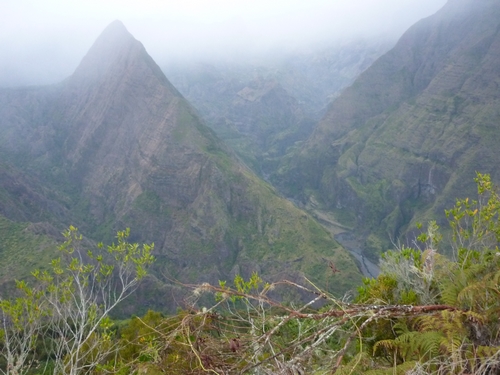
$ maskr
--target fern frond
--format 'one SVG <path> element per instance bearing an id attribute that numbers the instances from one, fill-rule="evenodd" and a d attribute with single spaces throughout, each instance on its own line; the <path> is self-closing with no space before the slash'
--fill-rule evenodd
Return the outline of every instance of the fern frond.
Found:
<path id="1" fill-rule="evenodd" d="M 474 309 L 476 308 L 482 309 L 483 306 L 487 306 L 492 302 L 498 301 L 498 297 L 500 296 L 500 292 L 498 290 L 498 286 L 490 279 L 481 279 L 476 282 L 466 286 L 463 290 L 458 293 L 457 300 L 459 305 Z"/>
<path id="2" fill-rule="evenodd" d="M 408 332 L 410 332 L 410 330 L 407 325 L 404 321 L 398 321 L 398 322 L 394 324 L 393 329 L 396 333 L 398 336 Z"/>
<path id="3" fill-rule="evenodd" d="M 443 337 L 441 333 L 436 331 L 426 332 L 422 333 L 416 337 L 417 341 L 416 343 L 418 348 L 419 354 L 421 358 L 431 358 L 436 356 L 440 353 L 440 348 Z"/>
<path id="4" fill-rule="evenodd" d="M 374 356 L 379 349 L 384 349 L 390 352 L 396 351 L 398 347 L 398 343 L 395 340 L 391 339 L 384 339 L 386 340 L 381 340 L 375 343 L 373 347 L 373 354 Z"/>
<path id="5" fill-rule="evenodd" d="M 416 331 L 407 331 L 396 338 L 395 340 L 398 345 L 401 354 L 404 359 L 407 360 L 411 359 L 418 350 L 418 341 L 417 336 L 421 334 Z"/>
<path id="6" fill-rule="evenodd" d="M 451 355 L 449 356 L 455 355 L 460 352 L 462 347 L 463 347 L 464 342 L 463 337 L 456 335 L 455 336 L 449 337 L 443 337 L 440 343 L 440 352 L 445 355 Z"/>
<path id="7" fill-rule="evenodd" d="M 486 317 L 482 314 L 472 311 L 466 311 L 468 312 L 464 312 L 463 314 L 466 318 L 469 321 L 477 324 L 482 325 L 487 321 Z"/>
<path id="8" fill-rule="evenodd" d="M 494 357 L 499 357 L 500 353 L 500 347 L 496 346 L 477 346 L 476 349 L 476 356 L 479 360 L 483 361 L 489 358 Z"/>
<path id="9" fill-rule="evenodd" d="M 440 325 L 436 321 L 439 316 L 433 315 L 427 315 L 416 318 L 416 325 L 418 328 L 418 330 L 422 332 L 433 331 L 437 330 Z"/>
<path id="10" fill-rule="evenodd" d="M 440 293 L 441 301 L 445 304 L 452 306 L 458 306 L 458 295 L 463 288 L 464 288 L 465 284 L 457 280 L 445 280 L 441 285 L 441 289 Z"/>

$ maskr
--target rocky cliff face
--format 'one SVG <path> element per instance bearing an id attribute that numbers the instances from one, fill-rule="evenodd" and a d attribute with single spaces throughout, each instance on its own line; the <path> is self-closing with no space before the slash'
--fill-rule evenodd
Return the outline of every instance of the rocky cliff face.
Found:
<path id="1" fill-rule="evenodd" d="M 281 175 L 277 180 L 289 194 L 296 194 L 306 203 L 311 194 L 341 218 L 365 232 L 376 232 L 380 237 L 395 238 L 406 231 L 411 222 L 430 217 L 443 218 L 443 209 L 452 205 L 455 197 L 467 195 L 474 196 L 473 184 L 474 170 L 491 173 L 495 181 L 499 179 L 496 146 L 500 140 L 499 124 L 500 72 L 498 63 L 500 56 L 500 6 L 498 2 L 487 0 L 476 1 L 454 0 L 433 16 L 419 22 L 407 31 L 394 48 L 378 60 L 366 71 L 335 101 L 303 147 L 287 161 L 282 164 Z"/>
<path id="2" fill-rule="evenodd" d="M 236 272 L 245 275 L 256 269 L 264 278 L 297 277 L 304 273 L 321 280 L 328 276 L 328 261 L 332 260 L 345 271 L 336 287 L 337 291 L 346 290 L 359 280 L 360 276 L 351 258 L 311 217 L 277 195 L 274 190 L 242 165 L 208 127 L 203 124 L 191 106 L 170 83 L 139 42 L 132 37 L 120 22 L 116 21 L 103 32 L 73 75 L 58 85 L 51 87 L 0 91 L 0 152 L 15 173 L 32 175 L 28 185 L 40 192 L 33 200 L 44 214 L 38 217 L 57 226 L 69 219 L 90 238 L 103 239 L 126 227 L 132 228 L 132 241 L 154 242 L 157 260 L 154 272 L 160 281 L 171 278 L 187 282 L 216 281 L 233 277 Z M 12 220 L 19 220 L 21 214 L 5 204 L 0 213 Z M 143 296 L 164 304 L 153 297 L 150 292 Z M 7 183 L 0 190 L 10 191 Z M 16 204 L 15 194 L 10 202 Z"/>

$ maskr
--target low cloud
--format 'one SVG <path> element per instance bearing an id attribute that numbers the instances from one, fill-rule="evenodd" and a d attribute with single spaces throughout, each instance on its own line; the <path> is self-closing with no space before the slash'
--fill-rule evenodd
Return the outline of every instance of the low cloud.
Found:
<path id="1" fill-rule="evenodd" d="M 160 63 L 173 60 L 243 58 L 253 54 L 302 48 L 358 37 L 382 38 L 387 37 L 397 38 L 410 26 L 421 18 L 431 15 L 444 5 L 445 0 L 308 0 L 271 1 L 211 0 L 162 1 L 158 0 L 132 1 L 115 0 L 99 1 L 94 0 L 80 1 L 46 0 L 42 2 L 35 0 L 20 0 L 4 4 L 0 18 L 0 86 L 35 84 L 45 84 L 59 81 L 71 74 L 93 42 L 104 28 L 115 19 L 120 19 L 134 36 L 142 42 L 154 59 Z"/>

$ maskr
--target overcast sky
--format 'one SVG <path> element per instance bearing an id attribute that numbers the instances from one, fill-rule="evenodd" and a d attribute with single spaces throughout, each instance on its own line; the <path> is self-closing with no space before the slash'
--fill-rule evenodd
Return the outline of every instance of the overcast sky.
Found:
<path id="1" fill-rule="evenodd" d="M 445 4 L 446 0 L 219 0 L 11 0 L 0 0 L 0 87 L 15 84 L 42 84 L 56 82 L 71 74 L 99 34 L 113 20 L 120 19 L 134 36 L 143 43 L 150 54 L 159 63 L 174 59 L 194 59 L 202 57 L 235 56 L 282 48 L 291 49 L 361 36 L 370 37 L 399 36 L 415 22 L 434 13 Z"/>

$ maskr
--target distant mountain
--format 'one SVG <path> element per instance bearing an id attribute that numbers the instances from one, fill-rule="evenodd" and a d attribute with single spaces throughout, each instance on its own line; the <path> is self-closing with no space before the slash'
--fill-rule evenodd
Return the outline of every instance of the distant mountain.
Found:
<path id="1" fill-rule="evenodd" d="M 499 181 L 500 103 L 500 2 L 491 0 L 450 0 L 438 13 L 415 24 L 403 35 L 394 48 L 379 59 L 333 102 L 327 113 L 301 148 L 282 162 L 280 171 L 274 180 L 285 191 L 303 202 L 333 212 L 338 220 L 353 227 L 357 233 L 367 237 L 366 247 L 370 253 L 390 245 L 389 241 L 407 232 L 415 222 L 435 218 L 445 223 L 443 209 L 453 205 L 455 197 L 475 196 L 474 183 L 475 171 L 490 173 L 495 181 Z"/>
<path id="2" fill-rule="evenodd" d="M 360 281 L 360 274 L 350 256 L 313 218 L 276 194 L 272 187 L 258 178 L 234 157 L 232 153 L 200 119 L 193 108 L 171 84 L 140 43 L 132 37 L 121 22 L 115 21 L 104 30 L 72 76 L 55 86 L 0 90 L 0 152 L 3 162 L 0 166 L 0 196 L 5 197 L 0 206 L 0 222 L 20 236 L 31 226 L 15 222 L 37 222 L 37 226 L 28 231 L 49 241 L 65 225 L 77 225 L 87 237 L 97 240 L 111 240 L 116 230 L 131 227 L 132 241 L 155 242 L 155 276 L 140 295 L 144 308 L 153 305 L 173 306 L 176 302 L 154 293 L 169 278 L 184 282 L 230 280 L 237 272 L 247 276 L 256 269 L 266 279 L 288 278 L 297 279 L 304 274 L 316 280 L 332 278 L 327 262 L 333 261 L 343 274 L 331 289 L 341 293 Z M 15 263 L 14 248 L 0 248 L 0 259 Z M 0 276 L 12 276 L 7 270 L 7 263 L 1 261 Z"/>
<path id="3" fill-rule="evenodd" d="M 351 41 L 325 48 L 313 48 L 309 50 L 242 62 L 197 63 L 173 65 L 165 65 L 164 70 L 177 88 L 194 105 L 210 127 L 237 152 L 240 157 L 255 170 L 264 174 L 271 173 L 278 159 L 285 154 L 288 148 L 308 137 L 316 123 L 324 113 L 328 104 L 365 69 L 393 44 L 386 42 Z"/>

